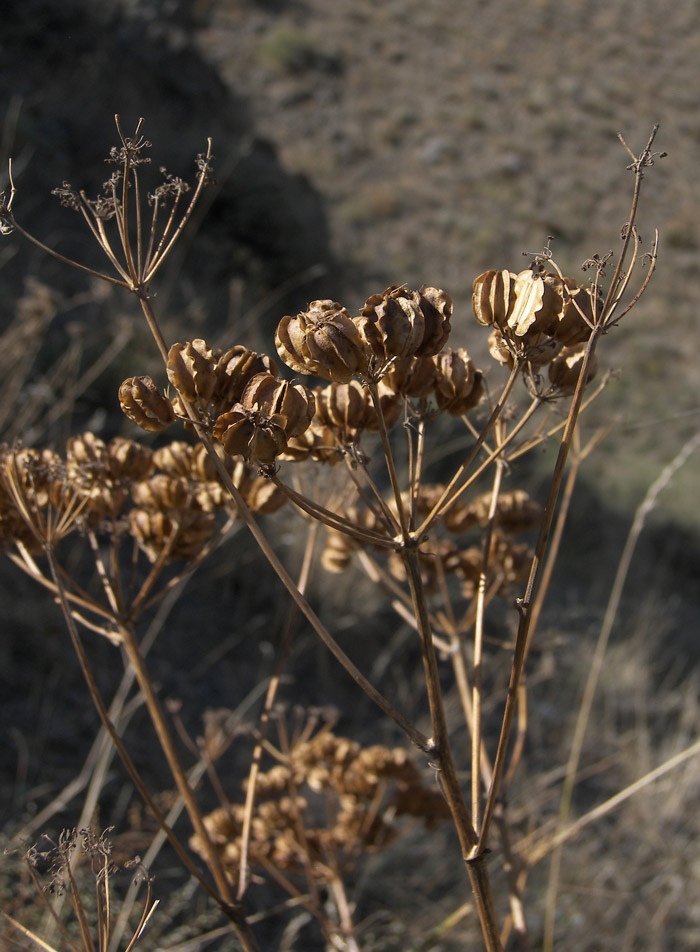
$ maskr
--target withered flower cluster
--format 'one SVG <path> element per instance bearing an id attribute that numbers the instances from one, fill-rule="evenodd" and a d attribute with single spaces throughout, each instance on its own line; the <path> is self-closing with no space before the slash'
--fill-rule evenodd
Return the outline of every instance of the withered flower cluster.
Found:
<path id="1" fill-rule="evenodd" d="M 402 815 L 420 818 L 428 828 L 449 817 L 448 808 L 438 788 L 427 784 L 405 750 L 378 745 L 367 748 L 324 729 L 309 740 L 295 744 L 283 763 L 258 776 L 248 861 L 262 869 L 269 864 L 287 873 L 300 873 L 310 861 L 312 873 L 321 882 L 328 880 L 332 871 L 346 864 L 365 850 L 383 848 L 397 833 L 391 818 Z M 244 804 L 233 804 L 228 808 L 219 808 L 204 818 L 206 829 L 221 857 L 222 863 L 232 879 L 237 876 L 241 859 L 241 837 L 245 812 Z M 196 836 L 191 839 L 192 848 L 202 854 L 202 845 Z"/>
<path id="2" fill-rule="evenodd" d="M 487 492 L 467 502 L 457 501 L 436 523 L 436 531 L 420 545 L 418 552 L 423 584 L 428 592 L 438 591 L 441 576 L 454 575 L 459 581 L 464 596 L 470 599 L 474 596 L 484 562 L 484 545 L 469 539 L 470 530 L 486 528 L 492 496 Z M 500 594 L 508 594 L 514 585 L 527 577 L 533 552 L 528 544 L 515 541 L 514 536 L 537 526 L 541 520 L 542 508 L 522 489 L 501 493 L 498 499 L 488 561 L 490 578 L 497 580 Z M 331 573 L 342 573 L 349 567 L 352 554 L 361 545 L 356 538 L 334 530 L 327 530 L 325 547 L 321 559 L 324 568 Z M 445 486 L 421 486 L 415 502 L 417 517 L 427 516 L 442 497 Z M 352 509 L 346 512 L 348 520 L 367 529 L 378 529 L 380 524 L 369 510 Z M 400 581 L 406 581 L 404 562 L 395 551 L 389 557 L 389 570 Z"/>
<path id="3" fill-rule="evenodd" d="M 19 541 L 34 552 L 76 530 L 89 530 L 133 538 L 153 562 L 167 546 L 166 561 L 193 559 L 218 529 L 217 511 L 230 510 L 233 504 L 203 446 L 176 441 L 154 451 L 131 440 L 118 437 L 107 443 L 89 431 L 68 441 L 64 458 L 49 450 L 3 448 L 0 454 L 0 544 L 4 549 Z M 271 482 L 257 475 L 242 461 L 236 463 L 222 453 L 223 461 L 233 481 L 254 512 L 261 514 L 274 511 L 284 503 L 285 497 Z"/>
<path id="4" fill-rule="evenodd" d="M 275 360 L 237 345 L 225 351 L 213 351 L 203 339 L 173 344 L 168 353 L 167 374 L 174 396 L 166 396 L 149 376 L 130 377 L 121 385 L 119 396 L 123 413 L 144 429 L 159 433 L 179 418 L 190 427 L 202 427 L 220 443 L 228 455 L 240 457 L 264 468 L 278 459 L 299 460 L 310 457 L 332 463 L 341 458 L 345 446 L 358 441 L 362 431 L 378 429 L 377 409 L 368 388 L 375 384 L 385 425 L 392 426 L 401 416 L 405 399 L 424 401 L 432 394 L 437 409 L 458 416 L 477 405 L 483 393 L 482 377 L 464 349 L 443 351 L 449 335 L 452 301 L 444 291 L 429 287 L 417 292 L 395 286 L 370 297 L 356 318 L 341 304 L 330 300 L 313 301 L 303 313 L 282 318 L 275 336 L 279 356 L 294 371 L 327 379 L 330 385 L 312 391 L 302 383 L 282 380 Z"/>
<path id="5" fill-rule="evenodd" d="M 473 289 L 473 309 L 478 323 L 493 327 L 489 340 L 490 353 L 498 361 L 512 368 L 516 358 L 524 358 L 533 370 L 549 367 L 549 378 L 554 388 L 562 393 L 572 392 L 577 382 L 585 343 L 589 338 L 602 303 L 594 291 L 580 286 L 571 278 L 563 278 L 536 265 L 517 274 L 507 271 L 490 270 L 475 278 Z M 594 375 L 596 367 L 592 365 L 589 371 L 589 380 Z"/>

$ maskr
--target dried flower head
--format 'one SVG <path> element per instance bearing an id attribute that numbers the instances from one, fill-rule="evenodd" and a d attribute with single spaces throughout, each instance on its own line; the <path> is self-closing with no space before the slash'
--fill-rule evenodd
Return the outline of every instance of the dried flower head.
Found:
<path id="1" fill-rule="evenodd" d="M 121 385 L 119 389 L 119 399 L 121 408 L 127 417 L 143 429 L 152 432 L 161 432 L 173 423 L 176 418 L 171 404 L 160 391 L 150 376 L 128 377 Z"/>
<path id="2" fill-rule="evenodd" d="M 482 372 L 476 369 L 466 350 L 462 348 L 456 350 L 449 349 L 433 358 L 436 370 L 434 394 L 439 408 L 446 411 L 452 416 L 463 415 L 479 403 L 483 393 Z"/>
<path id="3" fill-rule="evenodd" d="M 307 310 L 296 315 L 283 317 L 278 326 L 275 338 L 277 350 L 282 360 L 298 373 L 315 375 L 334 382 L 347 383 L 355 373 L 363 374 L 367 372 L 369 355 L 348 310 L 339 303 L 327 299 L 312 302 Z"/>

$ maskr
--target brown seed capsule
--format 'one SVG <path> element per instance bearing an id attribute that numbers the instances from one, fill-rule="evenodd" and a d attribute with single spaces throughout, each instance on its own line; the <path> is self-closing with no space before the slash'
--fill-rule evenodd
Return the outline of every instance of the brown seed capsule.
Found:
<path id="1" fill-rule="evenodd" d="M 420 298 L 420 305 L 425 321 L 425 330 L 422 344 L 416 353 L 417 357 L 431 357 L 440 352 L 448 340 L 451 329 L 450 321 L 453 309 L 453 303 L 451 298 L 444 290 L 432 287 L 425 287 L 419 292 Z"/>
<path id="2" fill-rule="evenodd" d="M 307 310 L 296 315 L 283 317 L 278 326 L 275 337 L 277 350 L 282 360 L 295 371 L 304 374 L 312 374 L 336 382 L 347 383 L 355 373 L 363 374 L 367 371 L 368 354 L 349 312 L 339 303 L 327 299 L 312 302 Z"/>
<path id="3" fill-rule="evenodd" d="M 429 357 L 410 357 L 395 359 L 381 381 L 396 394 L 411 398 L 420 399 L 429 395 L 434 389 L 436 371 L 434 361 Z"/>
<path id="4" fill-rule="evenodd" d="M 317 398 L 316 420 L 323 425 L 338 428 L 345 436 L 351 431 L 359 431 L 365 428 L 374 417 L 374 412 L 369 391 L 356 380 L 352 380 L 344 384 L 332 383 L 324 388 L 317 388 L 316 393 Z"/>
<path id="5" fill-rule="evenodd" d="M 273 513 L 279 510 L 287 501 L 287 497 L 284 492 L 269 479 L 261 476 L 253 479 L 246 489 L 244 497 L 253 512 L 260 515 Z"/>
<path id="6" fill-rule="evenodd" d="M 332 530 L 327 530 L 326 535 L 325 546 L 321 555 L 321 564 L 326 571 L 332 574 L 341 574 L 349 568 L 352 558 L 352 554 L 356 547 L 353 541 L 347 534 Z"/>
<path id="7" fill-rule="evenodd" d="M 473 294 L 472 301 L 474 314 L 478 322 L 487 326 L 494 325 L 503 330 L 507 324 L 515 302 L 513 287 L 516 275 L 506 270 L 500 271 L 490 270 L 478 276 L 473 283 Z"/>
<path id="8" fill-rule="evenodd" d="M 316 461 L 333 465 L 341 461 L 345 453 L 345 449 L 339 436 L 337 429 L 313 421 L 310 427 L 299 437 L 290 439 L 284 452 L 278 458 L 296 462 L 300 462 L 310 457 Z"/>
<path id="9" fill-rule="evenodd" d="M 593 294 L 590 290 L 579 287 L 573 279 L 567 277 L 561 290 L 562 298 L 562 308 L 558 320 L 550 333 L 558 341 L 565 345 L 570 346 L 587 341 L 590 336 L 595 317 L 600 307 L 600 301 L 596 301 Z"/>
<path id="10" fill-rule="evenodd" d="M 163 511 L 183 508 L 187 505 L 189 498 L 189 491 L 186 483 L 183 479 L 163 473 L 159 473 L 146 480 L 135 483 L 132 487 L 132 496 L 137 506 L 150 509 Z"/>
<path id="11" fill-rule="evenodd" d="M 244 459 L 270 465 L 278 455 L 283 452 L 287 444 L 287 435 L 285 429 L 286 419 L 283 415 L 269 416 L 262 411 L 247 409 L 239 403 L 236 408 L 218 417 L 213 430 L 213 437 L 219 441 L 230 456 L 241 455 Z"/>
<path id="12" fill-rule="evenodd" d="M 203 339 L 196 339 L 191 342 L 173 344 L 168 352 L 167 369 L 168 378 L 181 397 L 189 403 L 199 402 L 206 404 L 211 400 L 217 383 L 216 366 L 217 362 L 212 351 Z"/>
<path id="13" fill-rule="evenodd" d="M 193 446 L 182 441 L 174 441 L 169 444 L 154 451 L 153 456 L 153 462 L 158 469 L 170 476 L 190 479 L 192 471 Z"/>
<path id="14" fill-rule="evenodd" d="M 563 394 L 572 394 L 576 388 L 582 366 L 585 349 L 585 344 L 578 344 L 571 347 L 564 347 L 558 355 L 549 366 L 549 377 L 552 384 Z M 588 367 L 586 385 L 590 382 L 597 373 L 597 359 L 595 353 Z"/>
<path id="15" fill-rule="evenodd" d="M 389 389 L 382 380 L 378 385 L 379 401 L 385 426 L 389 429 L 395 425 L 401 417 L 403 408 L 403 400 Z M 366 429 L 371 432 L 377 432 L 379 428 L 379 421 L 376 412 L 373 412 L 366 425 Z"/>
<path id="16" fill-rule="evenodd" d="M 381 367 L 395 357 L 410 357 L 416 355 L 423 342 L 425 331 L 425 317 L 421 308 L 420 293 L 397 286 L 391 286 L 382 293 L 371 296 L 366 302 L 355 322 L 362 338 Z"/>
<path id="17" fill-rule="evenodd" d="M 446 410 L 451 416 L 460 416 L 477 405 L 483 393 L 482 373 L 475 368 L 465 349 L 461 348 L 455 351 L 450 347 L 447 351 L 433 358 L 436 368 L 435 396 L 440 410 Z"/>
<path id="18" fill-rule="evenodd" d="M 491 332 L 488 339 L 488 347 L 490 355 L 499 363 L 511 369 L 514 367 L 515 359 L 513 348 L 508 343 L 507 339 L 497 326 Z"/>
<path id="19" fill-rule="evenodd" d="M 204 545 L 208 542 L 216 528 L 216 517 L 211 513 L 189 510 L 165 512 L 136 508 L 130 511 L 128 520 L 130 534 L 135 538 L 152 562 L 156 561 L 166 544 L 170 544 L 168 561 L 191 559 L 198 555 Z"/>
<path id="20" fill-rule="evenodd" d="M 300 436 L 308 427 L 315 413 L 315 398 L 313 392 L 302 384 L 279 379 L 268 373 L 262 373 L 256 375 L 250 380 L 241 397 L 240 405 L 247 409 L 261 411 L 270 417 L 282 416 L 285 420 L 284 429 L 288 437 Z"/>
<path id="21" fill-rule="evenodd" d="M 217 385 L 214 392 L 213 401 L 216 405 L 219 413 L 224 412 L 240 401 L 242 394 L 248 383 L 255 375 L 265 373 L 276 377 L 280 374 L 276 362 L 269 356 L 259 354 L 239 345 L 230 348 L 219 357 L 216 366 Z"/>
<path id="22" fill-rule="evenodd" d="M 150 432 L 162 432 L 175 421 L 175 414 L 170 403 L 160 392 L 153 380 L 148 376 L 126 378 L 119 388 L 119 397 L 121 408 L 127 417 L 142 428 Z"/>
<path id="23" fill-rule="evenodd" d="M 105 464 L 108 475 L 114 479 L 125 480 L 135 480 L 147 478 L 153 468 L 153 451 L 149 448 L 131 440 L 119 437 L 114 437 L 107 446 L 105 457 Z"/>
<path id="24" fill-rule="evenodd" d="M 529 331 L 546 331 L 547 327 L 556 320 L 556 313 L 550 313 L 550 308 L 544 309 L 545 290 L 549 288 L 540 274 L 534 272 L 530 269 L 526 269 L 515 276 L 511 290 L 513 302 L 507 322 L 507 330 L 516 338 L 521 338 Z M 549 293 L 555 310 L 561 303 L 556 294 Z"/>

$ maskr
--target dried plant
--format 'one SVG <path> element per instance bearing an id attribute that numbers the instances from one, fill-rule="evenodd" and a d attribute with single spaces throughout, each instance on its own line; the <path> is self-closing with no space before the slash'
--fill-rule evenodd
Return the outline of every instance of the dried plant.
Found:
<path id="1" fill-rule="evenodd" d="M 487 951 L 501 950 L 515 929 L 521 949 L 528 944 L 523 893 L 532 858 L 514 850 L 506 793 L 523 755 L 528 693 L 522 675 L 556 555 L 563 515 L 556 506 L 580 417 L 606 383 L 593 387 L 602 337 L 622 320 L 647 288 L 656 263 L 656 239 L 644 254 L 635 224 L 642 181 L 653 160 L 656 129 L 629 167 L 634 181 L 632 204 L 616 259 L 594 255 L 581 282 L 562 274 L 548 245 L 520 273 L 491 269 L 474 280 L 473 309 L 477 324 L 489 329 L 495 373 L 478 370 L 466 349 L 448 347 L 454 303 L 443 289 L 394 286 L 371 296 L 356 314 L 333 299 L 313 301 L 302 313 L 282 317 L 275 336 L 278 357 L 295 373 L 326 382 L 283 379 L 276 359 L 227 342 L 220 348 L 200 338 L 167 344 L 154 311 L 150 286 L 181 234 L 211 175 L 211 143 L 198 158 L 195 188 L 168 174 L 154 191 L 144 195 L 142 177 L 149 147 L 139 124 L 131 137 L 116 122 L 120 141 L 109 156 L 117 169 L 94 200 L 65 183 L 55 191 L 62 203 L 81 215 L 108 261 L 104 273 L 63 257 L 25 232 L 14 217 L 15 186 L 0 204 L 2 232 L 17 232 L 68 264 L 135 294 L 164 363 L 161 382 L 135 372 L 119 388 L 119 402 L 129 421 L 154 434 L 178 426 L 178 438 L 154 451 L 126 438 L 106 443 L 91 432 L 71 439 L 63 455 L 6 446 L 1 459 L 0 538 L 8 556 L 59 600 L 95 704 L 137 787 L 186 866 L 228 916 L 243 948 L 258 949 L 246 902 L 251 875 L 270 877 L 317 919 L 330 947 L 359 949 L 344 878 L 366 850 L 382 847 L 397 833 L 396 816 L 410 814 L 430 824 L 450 817 L 461 851 Z M 244 796 L 235 799 L 215 780 L 222 806 L 205 816 L 173 740 L 173 728 L 148 674 L 137 636 L 138 622 L 236 523 L 245 524 L 308 623 L 361 688 L 428 762 L 438 785 L 426 785 L 420 770 L 403 749 L 364 748 L 317 722 L 292 739 L 275 707 L 281 667 L 267 690 Z M 358 669 L 305 597 L 309 558 L 295 581 L 262 528 L 262 517 L 285 504 L 308 524 L 311 556 L 315 527 L 325 527 L 322 569 L 337 576 L 355 560 L 399 616 L 415 630 L 421 651 L 430 729 L 426 734 Z M 173 832 L 132 762 L 97 688 L 81 632 L 99 634 L 120 647 L 135 675 L 192 827 L 191 847 L 207 866 L 211 879 L 201 874 L 184 843 Z M 522 489 L 504 489 L 504 476 L 521 456 L 548 441 L 559 446 L 546 500 L 540 505 Z M 426 453 L 447 419 L 471 437 L 471 448 L 454 472 L 439 485 L 426 481 Z M 61 564 L 61 541 L 80 532 L 95 561 L 102 592 L 86 592 Z M 496 746 L 489 747 L 484 724 L 488 666 L 503 668 L 506 653 L 510 670 Z M 494 656 L 485 651 L 487 613 L 498 598 L 516 602 L 518 627 Z M 466 761 L 446 716 L 443 668 L 452 673 L 470 743 Z M 493 896 L 488 856 L 496 853 L 507 874 L 506 896 Z M 221 754 L 221 735 L 212 733 L 199 753 L 210 769 Z M 272 719 L 278 724 L 277 747 L 266 736 Z M 332 896 L 334 915 L 320 897 L 320 889 Z M 125 552 L 131 552 L 129 581 L 124 575 Z M 631 285 L 639 265 L 645 268 L 641 282 Z M 182 442 L 182 426 L 197 442 Z M 262 770 L 266 753 L 278 762 Z M 324 822 L 313 810 L 323 801 Z"/>
<path id="2" fill-rule="evenodd" d="M 98 835 L 89 829 L 73 830 L 63 830 L 57 842 L 44 838 L 40 848 L 33 846 L 26 852 L 26 866 L 41 903 L 45 908 L 61 937 L 60 948 L 81 952 L 108 952 L 112 935 L 112 891 L 111 882 L 120 868 L 112 859 L 112 845 L 108 837 L 109 829 Z M 137 859 L 126 862 L 122 868 L 136 870 L 136 876 L 146 884 L 146 895 L 138 923 L 124 946 L 124 952 L 130 952 L 136 947 L 159 901 L 152 899 L 150 880 Z M 57 952 L 56 947 L 4 912 L 4 919 L 35 948 L 50 952 Z M 48 898 L 66 896 L 74 921 L 64 924 Z M 86 877 L 81 867 L 88 867 Z M 91 885 L 95 895 L 88 894 Z"/>

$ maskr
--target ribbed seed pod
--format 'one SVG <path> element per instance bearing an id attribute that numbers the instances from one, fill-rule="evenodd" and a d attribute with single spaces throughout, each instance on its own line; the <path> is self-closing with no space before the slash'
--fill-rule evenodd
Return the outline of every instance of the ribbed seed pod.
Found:
<path id="1" fill-rule="evenodd" d="M 556 322 L 556 309 L 561 302 L 546 284 L 542 276 L 529 268 L 515 275 L 510 291 L 514 299 L 507 322 L 507 331 L 516 338 L 521 338 L 529 331 L 546 332 L 547 328 Z M 548 296 L 548 307 L 543 307 L 546 290 L 550 292 Z"/>
<path id="2" fill-rule="evenodd" d="M 549 366 L 549 377 L 552 384 L 563 394 L 572 394 L 576 388 L 582 365 L 585 351 L 585 344 L 578 344 L 571 347 L 564 347 L 558 355 Z M 595 353 L 589 364 L 586 385 L 593 379 L 597 372 L 598 365 Z"/>
<path id="3" fill-rule="evenodd" d="M 347 383 L 355 373 L 364 374 L 367 369 L 369 356 L 348 310 L 337 302 L 326 299 L 312 302 L 307 310 L 296 315 L 283 317 L 278 326 L 275 337 L 277 350 L 282 360 L 295 371 L 304 374 L 312 374 L 334 382 Z"/>
<path id="4" fill-rule="evenodd" d="M 600 301 L 595 301 L 593 293 L 589 290 L 579 287 L 573 279 L 565 278 L 563 288 L 559 280 L 560 293 L 562 297 L 562 307 L 558 320 L 551 333 L 554 338 L 566 346 L 570 346 L 587 341 L 591 333 L 595 315 L 600 309 Z"/>
<path id="5" fill-rule="evenodd" d="M 326 532 L 325 545 L 321 555 L 321 564 L 326 571 L 332 574 L 341 574 L 349 568 L 353 551 L 357 548 L 354 540 L 345 533 L 329 529 Z"/>
<path id="6" fill-rule="evenodd" d="M 421 305 L 419 292 L 409 290 L 404 287 L 391 286 L 382 293 L 373 295 L 367 300 L 355 322 L 362 338 L 381 368 L 392 358 L 415 356 L 423 343 L 425 333 L 425 318 Z"/>
<path id="7" fill-rule="evenodd" d="M 410 357 L 406 358 L 398 358 L 392 362 L 382 381 L 390 390 L 399 395 L 419 399 L 427 396 L 434 390 L 436 372 L 433 360 L 429 357 Z"/>
<path id="8" fill-rule="evenodd" d="M 488 347 L 490 355 L 499 363 L 512 369 L 515 363 L 515 358 L 513 350 L 509 345 L 506 338 L 498 327 L 494 327 L 489 335 L 488 342 Z"/>
<path id="9" fill-rule="evenodd" d="M 196 339 L 191 342 L 173 344 L 168 352 L 167 367 L 168 378 L 181 397 L 189 403 L 200 402 L 207 405 L 212 397 L 217 383 L 216 366 L 217 362 L 212 351 L 203 339 Z"/>
<path id="10" fill-rule="evenodd" d="M 378 386 L 379 402 L 384 420 L 385 426 L 389 429 L 395 425 L 401 417 L 403 408 L 403 400 L 386 386 L 382 379 Z M 373 412 L 366 425 L 366 429 L 371 432 L 376 432 L 379 428 L 379 422 L 376 413 Z"/>
<path id="11" fill-rule="evenodd" d="M 472 300 L 474 315 L 479 323 L 486 326 L 494 325 L 502 330 L 506 327 L 515 302 L 513 287 L 516 275 L 506 270 L 501 271 L 489 270 L 478 276 L 473 283 L 473 295 Z"/>
<path id="12" fill-rule="evenodd" d="M 114 479 L 123 480 L 135 480 L 147 478 L 153 468 L 153 451 L 148 447 L 142 445 L 132 440 L 120 437 L 115 437 L 108 443 L 104 460 L 108 475 Z"/>
<path id="13" fill-rule="evenodd" d="M 187 484 L 183 479 L 163 473 L 158 473 L 148 479 L 132 484 L 132 497 L 137 506 L 150 509 L 163 511 L 184 508 L 187 504 L 190 496 Z"/>
<path id="14" fill-rule="evenodd" d="M 483 393 L 482 371 L 476 370 L 465 349 L 461 348 L 455 351 L 450 347 L 447 351 L 433 358 L 436 368 L 435 395 L 439 409 L 447 411 L 451 416 L 460 416 L 477 405 Z"/>
<path id="15" fill-rule="evenodd" d="M 156 467 L 168 475 L 188 479 L 192 476 L 193 446 L 183 441 L 174 441 L 169 444 L 154 451 L 153 456 L 153 461 Z"/>
<path id="16" fill-rule="evenodd" d="M 262 373 L 255 376 L 250 380 L 241 397 L 240 405 L 249 410 L 259 410 L 271 417 L 282 416 L 285 420 L 284 427 L 287 438 L 301 435 L 309 426 L 315 412 L 315 398 L 313 392 L 302 384 L 279 379 L 268 373 Z"/>
<path id="17" fill-rule="evenodd" d="M 450 322 L 453 309 L 453 301 L 444 290 L 432 287 L 424 287 L 419 293 L 420 306 L 425 322 L 425 330 L 422 344 L 416 353 L 416 357 L 431 357 L 440 352 L 448 340 L 451 330 Z"/>
<path id="18" fill-rule="evenodd" d="M 342 460 L 345 450 L 343 446 L 339 445 L 339 435 L 337 429 L 320 423 L 314 420 L 309 428 L 299 437 L 290 439 L 284 452 L 279 458 L 295 462 L 300 462 L 310 457 L 316 461 L 333 465 Z"/>
<path id="19" fill-rule="evenodd" d="M 287 501 L 287 497 L 284 492 L 269 479 L 262 476 L 255 478 L 247 487 L 243 497 L 253 512 L 260 515 L 273 513 L 279 510 Z"/>
<path id="20" fill-rule="evenodd" d="M 151 377 L 147 376 L 127 378 L 121 385 L 119 389 L 119 397 L 121 409 L 128 418 L 145 430 L 152 432 L 162 432 L 175 421 L 176 417 L 170 402 L 162 395 Z"/>
<path id="21" fill-rule="evenodd" d="M 353 431 L 359 431 L 365 428 L 374 416 L 374 411 L 369 391 L 356 380 L 352 380 L 345 384 L 332 383 L 325 387 L 316 389 L 316 420 L 323 425 L 338 428 L 344 432 Z"/>
<path id="22" fill-rule="evenodd" d="M 264 465 L 273 463 L 276 457 L 283 452 L 287 444 L 287 437 L 285 429 L 286 419 L 283 415 L 270 416 L 258 410 L 247 409 L 238 403 L 237 408 L 219 416 L 214 426 L 213 435 L 221 444 L 230 456 L 240 455 L 246 460 L 254 461 Z"/>
<path id="23" fill-rule="evenodd" d="M 213 397 L 213 401 L 217 407 L 219 413 L 224 412 L 240 401 L 242 395 L 249 381 L 256 375 L 266 373 L 278 378 L 279 369 L 276 363 L 271 357 L 251 351 L 241 345 L 235 345 L 223 353 L 218 359 L 215 370 L 217 380 Z"/>
<path id="24" fill-rule="evenodd" d="M 78 467 L 84 472 L 87 468 L 99 469 L 100 473 L 104 473 L 106 450 L 106 443 L 92 432 L 88 431 L 78 436 L 70 438 L 67 442 L 66 449 L 66 461 L 70 472 Z"/>
<path id="25" fill-rule="evenodd" d="M 136 508 L 129 512 L 129 530 L 151 561 L 155 562 L 170 539 L 174 536 L 167 561 L 192 559 L 198 555 L 211 537 L 216 527 L 216 518 L 214 514 L 195 510 L 184 510 L 167 512 Z"/>

